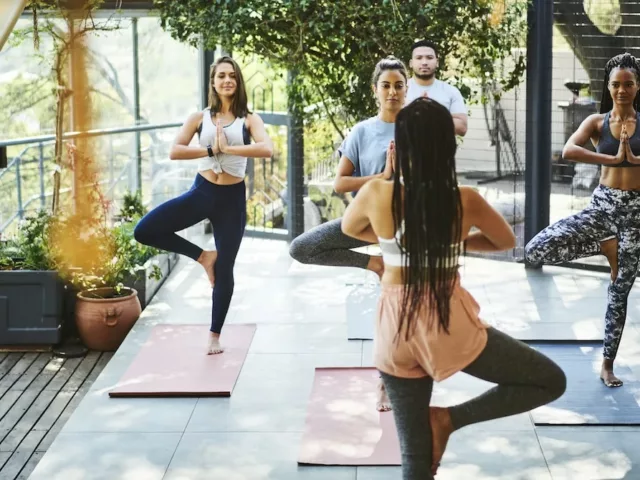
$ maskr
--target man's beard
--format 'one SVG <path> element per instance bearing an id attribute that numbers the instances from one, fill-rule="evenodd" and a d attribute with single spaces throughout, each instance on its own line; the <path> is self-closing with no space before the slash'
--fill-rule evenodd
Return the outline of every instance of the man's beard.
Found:
<path id="1" fill-rule="evenodd" d="M 436 72 L 435 71 L 429 74 L 424 74 L 416 73 L 414 70 L 414 73 L 415 77 L 421 80 L 430 80 L 434 77 Z"/>

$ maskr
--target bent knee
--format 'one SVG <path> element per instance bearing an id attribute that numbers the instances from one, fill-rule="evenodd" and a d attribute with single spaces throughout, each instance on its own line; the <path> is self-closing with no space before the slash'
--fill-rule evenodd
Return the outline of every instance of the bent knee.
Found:
<path id="1" fill-rule="evenodd" d="M 139 222 L 134 229 L 133 236 L 136 241 L 142 244 L 148 245 L 150 242 L 153 236 L 149 229 L 144 227 L 144 223 Z"/>
<path id="2" fill-rule="evenodd" d="M 551 397 L 551 401 L 558 399 L 566 392 L 567 380 L 565 372 L 554 362 L 550 362 L 551 366 L 545 374 L 546 383 Z"/>
<path id="3" fill-rule="evenodd" d="M 524 247 L 524 257 L 526 261 L 530 264 L 534 266 L 540 266 L 543 262 L 543 253 L 541 248 L 537 244 L 531 241 Z"/>
<path id="4" fill-rule="evenodd" d="M 289 252 L 290 257 L 297 261 L 301 263 L 309 263 L 310 257 L 310 251 L 309 246 L 305 240 L 301 235 L 292 241 L 290 245 Z"/>

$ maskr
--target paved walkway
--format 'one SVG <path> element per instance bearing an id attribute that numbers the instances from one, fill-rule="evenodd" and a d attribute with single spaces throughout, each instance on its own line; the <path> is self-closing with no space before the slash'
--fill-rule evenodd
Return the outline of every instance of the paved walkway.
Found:
<path id="1" fill-rule="evenodd" d="M 399 467 L 299 467 L 296 462 L 315 366 L 366 366 L 371 364 L 371 342 L 346 340 L 345 300 L 348 293 L 345 283 L 364 279 L 367 274 L 355 270 L 305 266 L 290 262 L 286 242 L 244 239 L 236 269 L 236 292 L 228 323 L 258 323 L 258 328 L 232 398 L 108 399 L 107 392 L 123 374 L 153 325 L 161 323 L 209 323 L 210 298 L 206 279 L 198 264 L 182 260 L 59 434 L 32 474 L 31 480 L 161 480 L 392 480 L 401 478 Z M 537 480 L 640 479 L 640 427 L 535 427 L 527 414 L 469 427 L 453 435 L 437 480 Z M 543 272 L 527 271 L 519 264 L 468 258 L 462 271 L 463 281 L 476 296 L 487 319 L 513 331 L 535 327 L 547 332 L 601 332 L 608 275 L 550 267 Z M 637 288 L 630 296 L 629 321 L 618 359 L 640 376 L 640 294 Z"/>

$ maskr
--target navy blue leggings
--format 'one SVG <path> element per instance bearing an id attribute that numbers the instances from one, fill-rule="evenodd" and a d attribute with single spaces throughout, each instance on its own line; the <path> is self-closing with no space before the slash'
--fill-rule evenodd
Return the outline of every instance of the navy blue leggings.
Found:
<path id="1" fill-rule="evenodd" d="M 140 243 L 187 256 L 196 261 L 204 250 L 175 233 L 196 224 L 205 219 L 209 219 L 212 224 L 218 256 L 214 267 L 215 283 L 212 294 L 213 298 L 211 332 L 220 333 L 228 311 L 234 290 L 234 280 L 233 269 L 244 232 L 246 221 L 246 189 L 244 181 L 233 185 L 221 185 L 213 184 L 198 174 L 190 190 L 178 197 L 160 205 L 145 215 L 136 226 L 134 233 L 135 239 Z"/>

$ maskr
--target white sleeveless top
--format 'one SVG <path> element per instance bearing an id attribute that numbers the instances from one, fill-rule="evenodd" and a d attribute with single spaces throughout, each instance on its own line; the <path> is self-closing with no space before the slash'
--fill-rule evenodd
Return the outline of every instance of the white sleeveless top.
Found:
<path id="1" fill-rule="evenodd" d="M 237 177 L 243 178 L 246 173 L 247 157 L 219 152 L 212 157 L 204 157 L 199 160 L 198 167 L 198 172 L 210 170 L 218 174 L 224 172 Z M 223 127 L 227 139 L 228 145 L 239 146 L 245 145 L 244 133 L 245 125 L 245 118 L 238 117 L 229 125 Z M 214 144 L 217 129 L 211 117 L 210 108 L 206 108 L 203 112 L 202 127 L 199 138 L 199 142 L 202 147 L 206 147 Z"/>
<path id="2" fill-rule="evenodd" d="M 402 256 L 403 250 L 401 246 L 402 237 L 405 231 L 405 221 L 403 219 L 399 228 L 394 237 L 389 239 L 378 236 L 379 244 L 383 259 L 384 264 L 397 267 L 404 267 L 403 257 Z M 445 264 L 443 268 L 452 268 L 458 265 L 458 258 L 450 258 L 450 263 Z M 452 244 L 450 247 L 452 250 L 457 247 L 459 252 L 463 250 L 464 241 L 457 244 Z"/>

